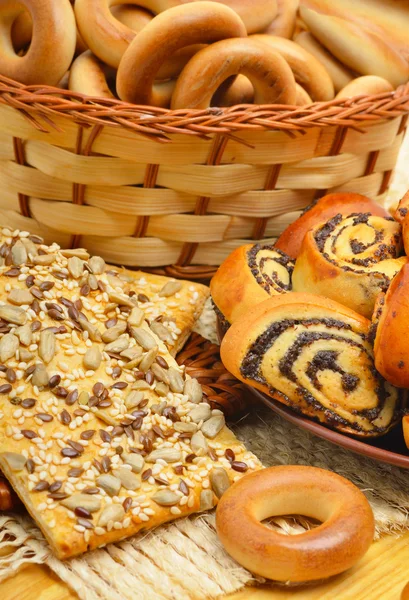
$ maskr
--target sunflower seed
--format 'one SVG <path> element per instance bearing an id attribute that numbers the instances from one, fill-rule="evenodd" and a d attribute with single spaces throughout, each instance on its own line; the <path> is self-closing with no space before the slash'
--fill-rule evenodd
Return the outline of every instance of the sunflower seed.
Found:
<path id="1" fill-rule="evenodd" d="M 188 396 L 189 400 L 194 403 L 197 404 L 202 402 L 203 394 L 202 388 L 197 379 L 193 378 L 185 380 L 184 387 L 183 393 Z"/>
<path id="2" fill-rule="evenodd" d="M 173 345 L 174 341 L 172 336 L 170 332 L 165 326 L 160 323 L 156 321 L 152 321 L 150 325 L 150 328 L 153 332 L 156 335 L 163 341 L 168 343 L 169 344 Z"/>
<path id="3" fill-rule="evenodd" d="M 125 306 L 133 308 L 135 305 L 128 296 L 124 294 L 120 294 L 116 292 L 109 292 L 108 295 L 110 301 L 119 305 L 120 306 Z"/>
<path id="4" fill-rule="evenodd" d="M 87 350 L 85 356 L 84 354 L 83 363 L 85 368 L 91 370 L 96 371 L 100 367 L 102 360 L 102 354 L 97 346 L 93 346 Z"/>
<path id="5" fill-rule="evenodd" d="M 151 463 L 155 462 L 159 459 L 163 460 L 168 463 L 172 463 L 177 462 L 181 460 L 181 451 L 173 448 L 160 448 L 152 452 L 146 457 L 146 461 Z"/>
<path id="6" fill-rule="evenodd" d="M 145 462 L 143 457 L 139 454 L 136 454 L 132 453 L 128 454 L 122 453 L 121 457 L 125 464 L 131 466 L 133 472 L 135 473 L 139 473 L 142 471 Z"/>
<path id="7" fill-rule="evenodd" d="M 12 452 L 5 452 L 1 455 L 6 462 L 8 466 L 13 472 L 20 471 L 23 469 L 27 461 L 27 459 L 21 454 L 16 453 Z"/>
<path id="8" fill-rule="evenodd" d="M 146 353 L 142 359 L 139 364 L 139 368 L 142 372 L 146 373 L 150 368 L 153 364 L 157 355 L 158 349 L 159 348 L 155 347 L 150 350 Z"/>
<path id="9" fill-rule="evenodd" d="M 22 308 L 6 305 L 2 305 L 4 306 L 0 306 L 0 318 L 5 321 L 11 323 L 19 325 L 25 325 L 27 318 L 26 312 Z"/>
<path id="10" fill-rule="evenodd" d="M 61 504 L 74 512 L 76 508 L 81 507 L 91 513 L 99 511 L 101 507 L 101 503 L 99 499 L 94 497 L 93 495 L 79 493 L 71 496 L 61 501 Z"/>
<path id="11" fill-rule="evenodd" d="M 201 494 L 200 495 L 200 510 L 203 511 L 209 510 L 213 508 L 214 507 L 214 503 L 213 492 L 210 490 L 202 490 Z"/>
<path id="12" fill-rule="evenodd" d="M 33 257 L 33 263 L 36 265 L 44 266 L 45 265 L 49 265 L 53 263 L 57 257 L 53 254 L 46 254 L 44 255 L 40 255 Z"/>
<path id="13" fill-rule="evenodd" d="M 168 385 L 169 385 L 169 379 L 166 371 L 156 363 L 152 364 L 151 369 L 156 379 Z"/>
<path id="14" fill-rule="evenodd" d="M 105 346 L 104 350 L 109 353 L 119 354 L 121 352 L 125 350 L 129 347 L 130 340 L 129 339 L 129 335 L 125 334 L 119 337 L 114 341 L 113 341 Z M 108 330 L 106 331 L 110 331 L 112 330 Z"/>
<path id="15" fill-rule="evenodd" d="M 144 312 L 138 307 L 134 307 L 128 317 L 128 324 L 131 326 L 135 327 L 139 327 L 142 323 L 144 319 Z"/>
<path id="16" fill-rule="evenodd" d="M 169 297 L 180 291 L 182 289 L 182 285 L 180 282 L 176 281 L 168 281 L 162 288 L 159 292 L 159 296 L 165 297 Z"/>
<path id="17" fill-rule="evenodd" d="M 26 325 L 19 327 L 14 330 L 14 332 L 18 337 L 21 343 L 25 346 L 29 346 L 32 342 L 32 333 L 33 333 L 30 325 L 26 323 Z"/>
<path id="18" fill-rule="evenodd" d="M 131 328 L 131 334 L 138 344 L 145 350 L 149 350 L 153 349 L 157 347 L 157 343 L 154 337 L 150 333 L 145 330 L 141 328 Z"/>
<path id="19" fill-rule="evenodd" d="M 167 370 L 167 372 L 168 378 L 171 391 L 175 393 L 182 393 L 184 388 L 184 381 L 182 375 L 176 369 L 172 368 L 171 368 Z"/>
<path id="20" fill-rule="evenodd" d="M 19 266 L 25 264 L 27 261 L 28 257 L 26 249 L 20 239 L 12 248 L 11 250 L 12 262 L 15 266 Z"/>
<path id="21" fill-rule="evenodd" d="M 95 410 L 94 415 L 104 422 L 109 425 L 115 426 L 117 425 L 117 421 L 103 410 Z"/>
<path id="22" fill-rule="evenodd" d="M 102 341 L 105 343 L 111 343 L 118 339 L 121 335 L 125 333 L 127 326 L 126 322 L 121 321 L 117 324 L 103 332 L 102 337 Z"/>
<path id="23" fill-rule="evenodd" d="M 113 496 L 118 494 L 121 488 L 121 483 L 120 479 L 109 474 L 104 474 L 97 478 L 96 482 L 98 486 L 102 488 L 108 495 Z"/>
<path id="24" fill-rule="evenodd" d="M 121 522 L 125 515 L 125 511 L 122 505 L 118 504 L 112 504 L 106 506 L 103 510 L 99 518 L 98 523 L 98 527 L 105 527 L 110 522 Z"/>
<path id="25" fill-rule="evenodd" d="M 170 390 L 169 386 L 162 382 L 158 382 L 155 388 L 155 392 L 156 392 L 158 396 L 162 397 L 166 397 L 168 394 Z"/>
<path id="26" fill-rule="evenodd" d="M 14 288 L 10 293 L 7 298 L 10 303 L 20 306 L 23 305 L 29 305 L 33 302 L 34 298 L 28 289 L 22 289 Z"/>
<path id="27" fill-rule="evenodd" d="M 176 422 L 175 422 L 173 426 L 175 430 L 179 433 L 195 433 L 197 430 L 197 425 L 194 423 L 188 423 L 180 421 Z"/>
<path id="28" fill-rule="evenodd" d="M 47 365 L 54 358 L 56 350 L 56 340 L 55 335 L 50 329 L 46 329 L 40 333 L 40 339 L 38 351 L 40 357 Z"/>
<path id="29" fill-rule="evenodd" d="M 63 249 L 62 248 L 61 253 L 65 258 L 76 257 L 85 261 L 88 260 L 89 256 L 90 256 L 88 252 L 83 248 L 77 248 L 75 249 Z"/>
<path id="30" fill-rule="evenodd" d="M 215 467 L 210 471 L 209 478 L 212 488 L 215 494 L 220 499 L 227 490 L 231 484 L 227 472 L 224 468 L 220 467 Z"/>
<path id="31" fill-rule="evenodd" d="M 78 322 L 81 328 L 89 334 L 89 338 L 93 341 L 97 342 L 101 342 L 102 341 L 102 337 L 100 332 L 98 328 L 94 325 L 90 323 L 87 319 L 83 318 L 82 319 L 80 315 L 80 318 Z"/>
<path id="32" fill-rule="evenodd" d="M 123 357 L 129 360 L 130 361 L 134 361 L 134 360 L 142 355 L 142 348 L 139 347 L 141 346 L 134 346 L 125 350 L 120 353 L 121 357 Z"/>
<path id="33" fill-rule="evenodd" d="M 198 431 L 192 436 L 191 441 L 191 446 L 192 450 L 195 454 L 203 456 L 202 455 L 208 452 L 208 444 L 206 439 L 201 431 Z"/>
<path id="34" fill-rule="evenodd" d="M 78 279 L 80 278 L 83 273 L 84 267 L 84 262 L 77 256 L 72 256 L 72 257 L 68 259 L 68 262 L 67 267 L 69 271 L 73 278 Z"/>
<path id="35" fill-rule="evenodd" d="M 137 391 L 131 391 L 128 395 L 125 400 L 125 405 L 128 410 L 128 411 L 133 409 L 136 407 L 141 403 L 144 398 L 144 396 L 143 392 Z"/>
<path id="36" fill-rule="evenodd" d="M 3 364 L 9 359 L 14 357 L 19 347 L 19 340 L 13 333 L 9 333 L 4 335 L 0 342 L 0 360 Z"/>
<path id="37" fill-rule="evenodd" d="M 206 403 L 200 403 L 188 413 L 188 417 L 189 416 L 193 422 L 198 423 L 201 421 L 205 421 L 211 417 L 211 410 L 210 406 Z"/>
<path id="38" fill-rule="evenodd" d="M 150 389 L 150 385 L 144 380 L 139 380 L 132 384 L 132 389 L 141 390 L 145 390 Z"/>
<path id="39" fill-rule="evenodd" d="M 139 478 L 130 470 L 126 468 L 122 467 L 113 471 L 114 476 L 118 478 L 125 489 L 130 490 L 136 490 L 140 488 L 141 484 Z"/>
<path id="40" fill-rule="evenodd" d="M 104 273 L 106 265 L 106 264 L 103 258 L 99 256 L 94 256 L 89 259 L 88 264 L 92 270 L 93 274 L 98 275 Z"/>
<path id="41" fill-rule="evenodd" d="M 78 399 L 78 404 L 83 405 L 88 405 L 89 397 L 89 393 L 86 391 L 82 391 L 79 396 Z"/>
<path id="42" fill-rule="evenodd" d="M 201 430 L 204 435 L 210 439 L 214 439 L 220 431 L 221 431 L 225 424 L 225 419 L 223 415 L 216 415 L 207 420 L 202 426 Z"/>
<path id="43" fill-rule="evenodd" d="M 32 257 L 36 256 L 38 255 L 38 251 L 36 246 L 32 241 L 27 238 L 22 238 L 21 241 L 26 250 L 27 254 Z"/>
<path id="44" fill-rule="evenodd" d="M 155 503 L 161 506 L 173 506 L 179 503 L 180 499 L 180 496 L 171 490 L 163 489 L 155 493 L 151 498 Z"/>

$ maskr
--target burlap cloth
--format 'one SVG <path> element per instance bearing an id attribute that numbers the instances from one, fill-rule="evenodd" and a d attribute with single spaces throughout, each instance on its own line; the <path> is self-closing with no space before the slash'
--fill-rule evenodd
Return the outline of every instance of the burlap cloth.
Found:
<path id="1" fill-rule="evenodd" d="M 28 563 L 46 564 L 84 600 L 184 600 L 216 598 L 236 591 L 244 586 L 257 584 L 257 579 L 236 563 L 226 554 L 217 537 L 214 527 L 214 513 L 202 516 L 182 519 L 148 533 L 68 561 L 63 563 L 54 558 L 39 531 L 28 517 L 17 515 L 0 516 L 0 582 L 11 576 Z M 398 534 L 409 527 L 409 472 L 359 456 L 335 446 L 287 422 L 267 409 L 260 407 L 234 423 L 230 423 L 237 435 L 267 465 L 304 464 L 330 469 L 351 480 L 365 493 L 374 511 L 376 523 L 376 536 L 387 533 Z M 409 186 L 409 175 L 405 168 L 409 161 L 409 137 L 407 137 L 402 150 L 387 203 L 394 205 Z M 291 536 L 311 526 L 307 520 L 275 518 L 269 525 Z M 215 316 L 208 304 L 197 328 L 199 333 L 215 341 Z"/>

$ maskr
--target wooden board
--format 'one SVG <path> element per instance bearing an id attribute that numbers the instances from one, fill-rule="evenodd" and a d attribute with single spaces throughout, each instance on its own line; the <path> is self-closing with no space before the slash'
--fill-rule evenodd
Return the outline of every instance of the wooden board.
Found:
<path id="1" fill-rule="evenodd" d="M 289 589 L 276 586 L 268 589 L 247 588 L 240 593 L 230 596 L 228 600 L 399 600 L 402 589 L 409 578 L 409 532 L 399 537 L 388 536 L 373 544 L 368 553 L 360 563 L 346 574 L 337 577 L 320 585 L 308 586 Z M 0 585 L 1 598 L 5 600 L 77 600 L 77 596 L 73 593 L 44 566 L 30 566 L 12 578 Z"/>

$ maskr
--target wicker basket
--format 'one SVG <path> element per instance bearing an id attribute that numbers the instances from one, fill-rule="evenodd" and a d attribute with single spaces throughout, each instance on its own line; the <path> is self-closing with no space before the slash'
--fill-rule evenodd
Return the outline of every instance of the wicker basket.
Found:
<path id="1" fill-rule="evenodd" d="M 328 191 L 352 191 L 364 193 L 383 203 L 404 134 L 409 106 L 409 83 L 393 93 L 313 104 L 305 108 L 282 106 L 240 106 L 224 109 L 170 111 L 163 109 L 130 105 L 119 101 L 85 98 L 77 94 L 44 86 L 24 86 L 0 76 L 0 213 L 3 223 L 12 228 L 23 228 L 66 247 L 82 246 L 114 263 L 145 268 L 163 267 L 172 276 L 207 277 L 233 249 L 249 240 L 274 240 L 305 206 Z"/>

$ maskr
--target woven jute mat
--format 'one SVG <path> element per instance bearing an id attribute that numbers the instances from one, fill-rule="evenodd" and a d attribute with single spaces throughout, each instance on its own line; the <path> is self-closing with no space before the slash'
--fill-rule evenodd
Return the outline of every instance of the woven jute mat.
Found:
<path id="1" fill-rule="evenodd" d="M 61 562 L 54 557 L 38 529 L 30 519 L 22 513 L 0 516 L 0 582 L 12 576 L 29 563 L 46 564 L 84 600 L 194 600 L 216 598 L 237 591 L 246 585 L 256 585 L 259 580 L 232 560 L 223 549 L 216 534 L 214 513 L 179 520 L 150 532 L 87 554 L 79 558 Z M 374 511 L 377 537 L 385 533 L 398 533 L 409 528 L 409 479 L 407 471 L 359 456 L 335 446 L 287 422 L 267 409 L 258 405 L 230 423 L 236 434 L 262 461 L 265 466 L 293 464 L 317 466 L 334 471 L 352 481 L 365 493 Z M 409 138 L 407 138 L 401 153 L 389 200 L 394 206 L 409 186 L 409 177 L 405 167 L 409 162 Z M 312 526 L 305 518 L 275 518 L 270 521 L 269 526 L 287 535 L 297 534 Z M 197 328 L 198 333 L 216 342 L 215 315 L 208 305 Z M 222 377 L 219 382 L 218 393 L 226 389 L 232 391 L 231 381 Z M 246 406 L 239 389 L 237 393 L 238 407 Z"/>

